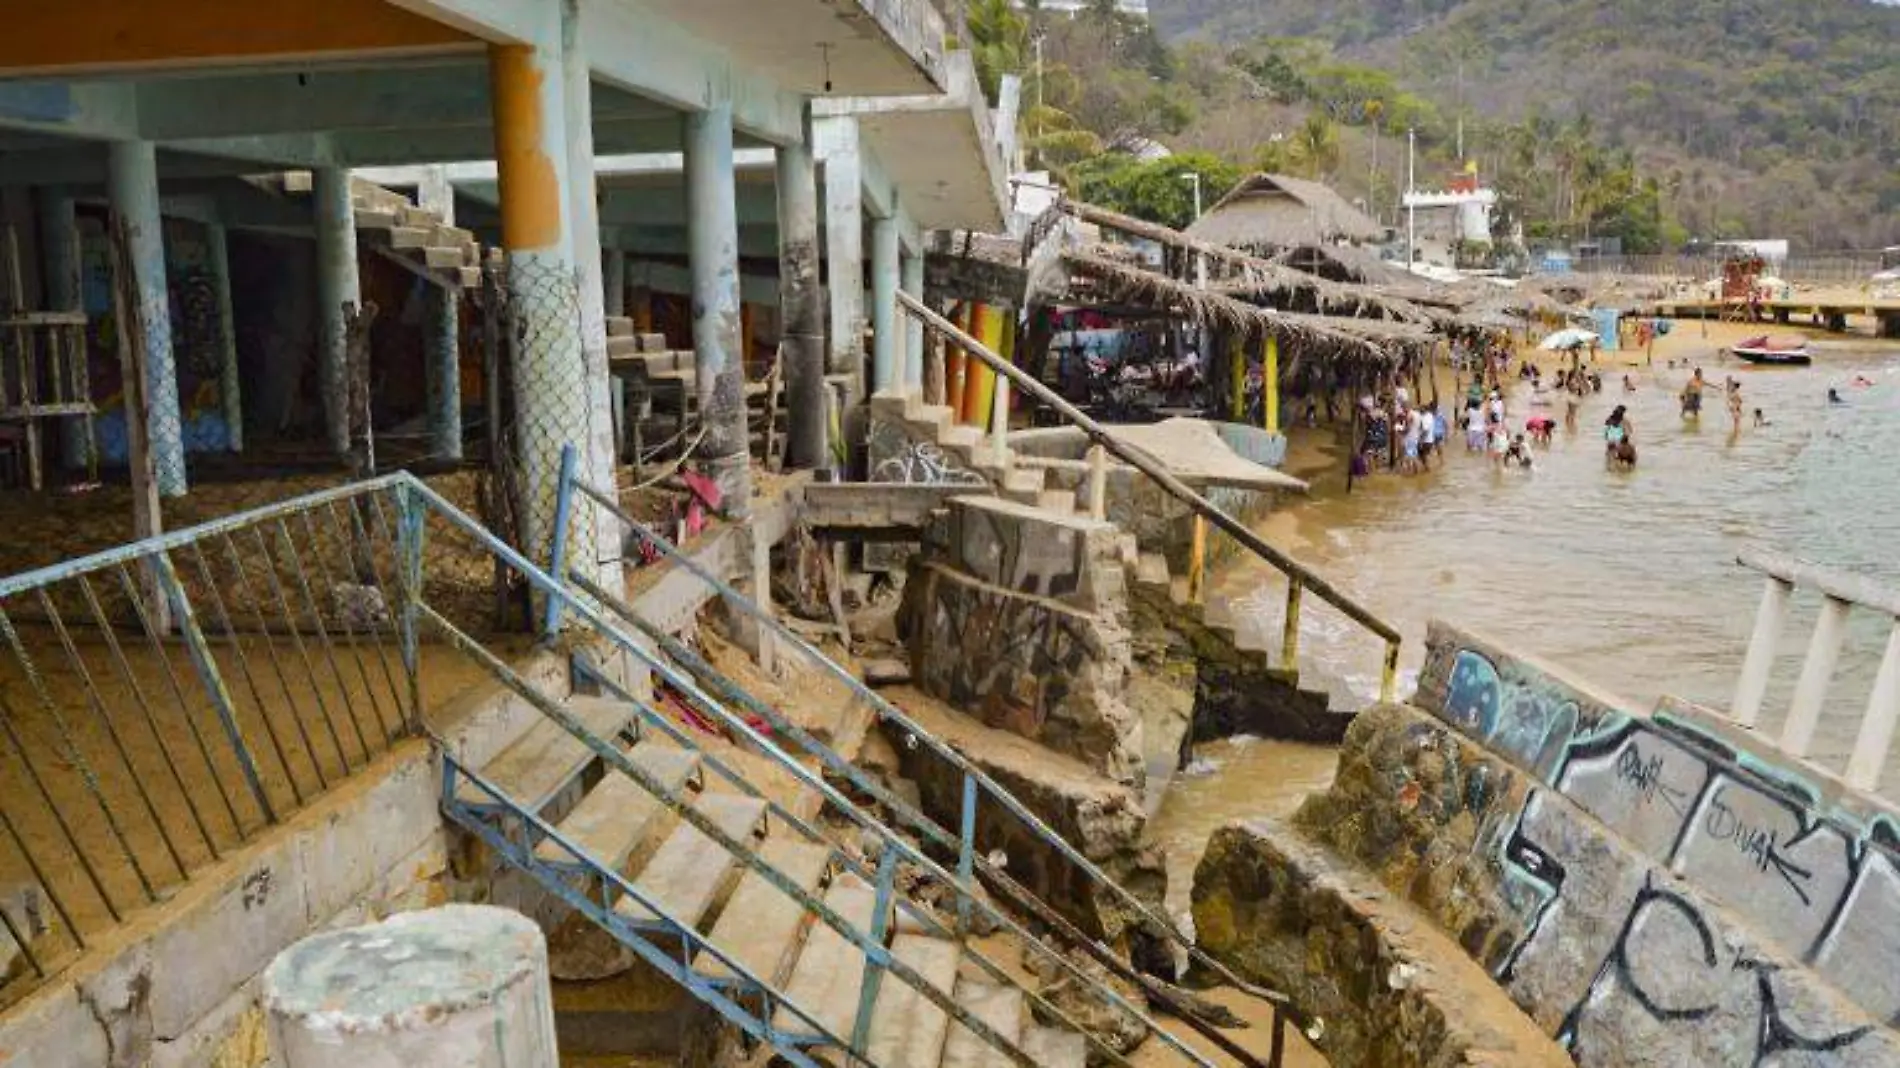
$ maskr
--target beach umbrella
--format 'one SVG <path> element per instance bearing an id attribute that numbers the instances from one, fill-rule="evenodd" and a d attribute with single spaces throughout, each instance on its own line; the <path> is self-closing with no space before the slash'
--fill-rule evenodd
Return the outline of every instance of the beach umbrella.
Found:
<path id="1" fill-rule="evenodd" d="M 1546 351 L 1569 350 L 1584 346 L 1598 340 L 1596 331 L 1576 328 L 1567 328 L 1550 334 L 1540 342 L 1539 349 Z"/>

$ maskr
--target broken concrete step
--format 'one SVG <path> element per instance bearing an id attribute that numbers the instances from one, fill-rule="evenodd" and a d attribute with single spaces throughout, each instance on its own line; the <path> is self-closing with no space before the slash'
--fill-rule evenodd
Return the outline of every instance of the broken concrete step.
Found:
<path id="1" fill-rule="evenodd" d="M 849 1040 L 862 987 L 864 956 L 856 946 L 824 922 L 815 920 L 784 992 L 789 1000 L 806 1011 L 832 1035 Z M 875 890 L 853 875 L 836 878 L 824 898 L 825 904 L 856 930 L 870 932 L 876 907 Z M 773 1027 L 784 1034 L 816 1036 L 810 1023 L 783 1006 L 774 1013 Z"/>
<path id="2" fill-rule="evenodd" d="M 475 236 L 472 231 L 443 223 L 437 217 L 435 223 L 429 227 L 434 237 L 433 244 L 463 248 L 475 243 Z"/>
<path id="3" fill-rule="evenodd" d="M 641 351 L 652 352 L 659 352 L 666 351 L 668 347 L 664 334 L 648 332 L 634 335 L 638 341 Z"/>
<path id="4" fill-rule="evenodd" d="M 881 978 L 867 1042 L 868 1060 L 882 1068 L 936 1068 L 941 1058 L 950 1020 L 949 1015 L 913 986 L 888 973 Z M 948 996 L 954 993 L 961 951 L 956 942 L 919 934 L 899 933 L 893 941 L 892 956 L 918 973 L 927 984 Z"/>
<path id="5" fill-rule="evenodd" d="M 1044 490 L 1044 476 L 1040 470 L 1017 468 L 1006 471 L 1003 476 L 1000 496 L 1018 503 L 1033 504 Z"/>
<path id="6" fill-rule="evenodd" d="M 693 825 L 682 820 L 633 881 L 636 888 L 672 919 L 697 927 L 723 893 L 738 861 L 726 848 Z M 766 811 L 765 801 L 737 794 L 705 793 L 692 806 L 712 820 L 715 826 L 731 837 L 746 842 L 762 828 Z M 650 910 L 629 896 L 616 903 L 616 911 L 636 922 L 651 922 L 659 919 Z"/>
<path id="7" fill-rule="evenodd" d="M 441 218 L 435 212 L 412 205 L 406 204 L 399 208 L 397 212 L 401 225 L 434 229 L 442 224 Z"/>
<path id="8" fill-rule="evenodd" d="M 477 266 L 463 266 L 456 269 L 452 279 L 464 288 L 476 289 L 482 287 L 482 268 Z"/>
<path id="9" fill-rule="evenodd" d="M 1076 510 L 1076 493 L 1071 489 L 1043 489 L 1036 495 L 1035 504 L 1040 508 L 1061 514 L 1074 514 Z"/>
<path id="10" fill-rule="evenodd" d="M 1167 587 L 1172 579 L 1165 555 L 1155 552 L 1141 552 L 1138 556 L 1134 574 L 1135 583 L 1142 586 L 1159 587 Z"/>
<path id="11" fill-rule="evenodd" d="M 420 257 L 430 269 L 461 269 L 464 265 L 463 253 L 460 249 L 430 246 L 414 251 L 410 254 L 420 253 Z"/>
<path id="12" fill-rule="evenodd" d="M 480 770 L 481 776 L 525 808 L 536 813 L 579 778 L 598 757 L 595 752 L 552 719 L 542 719 Z M 568 710 L 597 738 L 614 741 L 635 713 L 631 705 L 617 701 L 575 696 L 565 702 Z M 489 802 L 488 796 L 471 782 L 458 782 L 457 799 L 474 804 Z"/>
<path id="13" fill-rule="evenodd" d="M 399 250 L 424 248 L 432 243 L 429 231 L 425 228 L 398 226 L 388 230 L 387 239 L 390 247 Z"/>
<path id="14" fill-rule="evenodd" d="M 777 985 L 794 957 L 809 915 L 804 906 L 757 871 L 747 870 L 709 935 L 711 943 L 761 980 Z M 790 838 L 768 840 L 760 852 L 760 858 L 802 889 L 816 894 L 829 865 L 831 851 L 826 847 Z M 709 954 L 700 956 L 693 966 L 703 976 L 716 980 L 737 978 L 727 965 Z"/>
<path id="15" fill-rule="evenodd" d="M 627 336 L 613 334 L 610 326 L 607 341 L 607 352 L 610 357 L 614 357 L 644 355 L 639 348 L 636 340 Z"/>
<path id="16" fill-rule="evenodd" d="M 977 427 L 965 425 L 955 425 L 944 428 L 936 437 L 941 447 L 961 449 L 966 451 L 974 449 L 983 442 L 984 432 Z"/>
<path id="17" fill-rule="evenodd" d="M 1022 990 L 964 977 L 958 982 L 955 993 L 956 1002 L 978 1020 L 1011 1041 L 1021 1045 L 1024 1025 L 1027 1016 L 1026 997 Z M 942 1068 L 1013 1068 L 1014 1063 L 1001 1051 L 961 1023 L 952 1022 L 941 1061 Z"/>
<path id="18" fill-rule="evenodd" d="M 1031 1024 L 1025 1032 L 1021 1046 L 1024 1052 L 1044 1068 L 1086 1068 L 1088 1048 L 1086 1040 L 1082 1034 L 1064 1029 Z"/>
<path id="19" fill-rule="evenodd" d="M 620 872 L 630 855 L 647 839 L 659 816 L 667 810 L 664 802 L 630 777 L 610 768 L 604 778 L 557 825 L 563 836 L 605 868 Z M 634 747 L 628 758 L 677 794 L 701 766 L 697 753 L 655 742 L 647 742 Z M 537 857 L 550 863 L 569 860 L 568 851 L 551 841 L 542 841 L 536 848 Z"/>
<path id="20" fill-rule="evenodd" d="M 395 213 L 376 210 L 357 210 L 355 214 L 355 224 L 358 229 L 369 230 L 392 230 L 400 225 L 399 218 Z"/>
<path id="21" fill-rule="evenodd" d="M 605 319 L 607 331 L 610 338 L 634 338 L 634 324 L 631 318 L 623 316 L 610 316 Z"/>

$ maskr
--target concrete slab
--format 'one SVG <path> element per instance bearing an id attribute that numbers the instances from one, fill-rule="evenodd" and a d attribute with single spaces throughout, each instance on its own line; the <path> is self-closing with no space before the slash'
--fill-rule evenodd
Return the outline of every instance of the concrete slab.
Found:
<path id="1" fill-rule="evenodd" d="M 1135 425 L 1113 425 L 1106 428 L 1117 441 L 1140 449 L 1164 465 L 1178 478 L 1192 487 L 1223 487 L 1256 490 L 1288 490 L 1305 493 L 1309 487 L 1305 482 L 1246 459 L 1232 449 L 1211 423 L 1200 419 L 1172 418 L 1158 423 Z"/>

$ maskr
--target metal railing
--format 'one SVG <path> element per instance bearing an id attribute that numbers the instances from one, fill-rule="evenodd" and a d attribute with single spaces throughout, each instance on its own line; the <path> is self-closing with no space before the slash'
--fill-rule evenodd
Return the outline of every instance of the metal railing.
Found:
<path id="1" fill-rule="evenodd" d="M 1083 431 L 1096 448 L 1111 454 L 1156 482 L 1166 493 L 1190 507 L 1198 522 L 1212 523 L 1255 556 L 1287 577 L 1288 584 L 1281 664 L 1296 664 L 1303 593 L 1307 590 L 1383 641 L 1385 648 L 1378 698 L 1385 703 L 1396 699 L 1401 634 L 1398 630 L 1322 577 L 1269 544 L 1245 524 L 1208 501 L 1144 451 L 1122 441 L 1076 407 L 909 294 L 897 292 L 898 307 L 996 372 L 999 384 L 1007 380 L 1025 395 L 1034 398 Z M 1091 471 L 1091 488 L 1097 502 L 1103 498 L 1103 478 Z M 997 419 L 992 434 L 1007 435 L 1006 421 Z M 1090 458 L 1096 469 L 1102 465 L 1100 452 Z"/>
<path id="2" fill-rule="evenodd" d="M 1196 966 L 1273 1006 L 1273 1042 L 1267 1065 L 1278 1066 L 1284 1050 L 1284 1026 L 1296 1015 L 1284 995 L 1252 985 L 1200 950 L 1162 911 L 1126 889 L 986 773 L 781 622 L 771 610 L 720 578 L 663 536 L 625 511 L 613 494 L 571 476 L 562 499 L 588 502 L 619 520 L 636 539 L 719 594 L 724 604 L 766 631 L 775 647 L 791 651 L 870 709 L 878 725 L 896 729 L 910 748 L 923 747 L 961 778 L 958 828 L 951 830 L 851 763 L 805 728 L 727 677 L 667 630 L 640 616 L 620 597 L 596 584 L 585 568 L 557 558 L 549 569 L 567 578 L 585 599 L 560 596 L 561 607 L 595 625 L 596 604 L 617 621 L 631 625 L 664 656 L 656 657 L 643 643 L 626 647 L 690 701 L 823 796 L 828 806 L 878 838 L 880 851 L 894 851 L 955 893 L 958 933 L 968 930 L 973 914 L 1014 933 L 1043 958 L 1112 1005 L 1141 1019 L 1174 1051 L 1194 1064 L 1206 1065 L 1204 1057 L 1128 1003 L 1113 988 L 1079 970 L 1062 950 L 1080 952 L 1176 1015 L 1190 1028 L 1245 1066 L 1261 1062 L 1193 1011 L 1172 987 L 1134 969 L 1088 932 L 1006 872 L 1007 858 L 986 855 L 977 841 L 980 808 L 998 807 L 1063 860 L 1088 886 L 1132 917 L 1134 926 L 1182 951 Z M 889 812 L 897 825 L 919 832 L 924 847 L 955 855 L 953 874 L 825 779 L 832 774 Z M 1056 940 L 1052 945 L 985 901 L 977 877 Z M 724 701 L 769 727 L 769 736 L 724 706 Z M 799 757 L 815 759 L 825 774 L 814 773 Z"/>
<path id="3" fill-rule="evenodd" d="M 412 599 L 418 568 L 416 529 L 400 515 L 411 492 L 405 476 L 392 476 L 311 495 L 0 580 L 0 886 L 11 885 L 29 906 L 0 912 L 0 1004 L 10 1003 L 68 964 L 93 941 L 373 761 L 413 729 L 418 705 Z"/>
<path id="4" fill-rule="evenodd" d="M 1823 712 L 1853 611 L 1859 607 L 1885 618 L 1891 624 L 1886 645 L 1845 773 L 1847 783 L 1857 789 L 1872 791 L 1878 787 L 1900 716 L 1900 592 L 1880 587 L 1864 577 L 1822 567 L 1784 555 L 1753 551 L 1740 554 L 1737 563 L 1764 576 L 1765 584 L 1730 711 L 1737 725 L 1753 729 L 1760 717 L 1782 632 L 1786 628 L 1793 596 L 1799 587 L 1815 589 L 1824 601 L 1810 640 L 1777 746 L 1795 758 L 1807 758 Z"/>

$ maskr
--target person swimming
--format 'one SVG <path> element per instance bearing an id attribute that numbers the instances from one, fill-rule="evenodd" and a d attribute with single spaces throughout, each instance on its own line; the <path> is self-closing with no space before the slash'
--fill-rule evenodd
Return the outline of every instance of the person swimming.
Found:
<path id="1" fill-rule="evenodd" d="M 1827 398 L 1829 403 L 1835 405 L 1844 405 L 1847 403 L 1836 387 L 1829 387 L 1827 393 Z"/>
<path id="2" fill-rule="evenodd" d="M 1754 427 L 1764 427 L 1772 425 L 1765 417 L 1762 409 L 1758 407 L 1753 410 Z"/>

